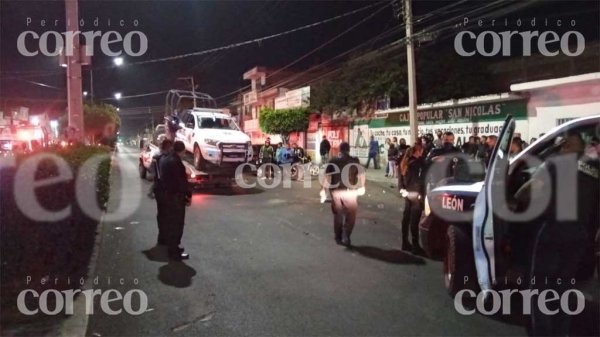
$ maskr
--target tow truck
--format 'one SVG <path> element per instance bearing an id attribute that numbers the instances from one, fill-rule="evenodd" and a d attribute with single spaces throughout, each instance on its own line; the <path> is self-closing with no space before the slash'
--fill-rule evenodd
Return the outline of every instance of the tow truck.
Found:
<path id="1" fill-rule="evenodd" d="M 198 186 L 231 186 L 235 178 L 235 173 L 238 166 L 251 161 L 253 155 L 253 151 L 249 136 L 243 133 L 232 118 L 216 108 L 216 102 L 210 95 L 193 91 L 175 90 L 170 90 L 166 96 L 165 109 L 165 124 L 157 126 L 152 141 L 143 148 L 140 157 L 140 177 L 146 177 L 152 156 L 159 152 L 157 145 L 159 144 L 160 130 L 164 130 L 164 137 L 176 141 L 182 141 L 185 145 L 187 154 L 181 159 L 188 173 L 188 181 Z"/>

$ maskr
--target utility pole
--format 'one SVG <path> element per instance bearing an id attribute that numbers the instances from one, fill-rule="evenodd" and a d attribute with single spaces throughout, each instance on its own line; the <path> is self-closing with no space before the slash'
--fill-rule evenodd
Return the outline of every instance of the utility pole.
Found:
<path id="1" fill-rule="evenodd" d="M 411 0 L 402 0 L 404 3 L 404 19 L 406 30 L 406 42 L 407 58 L 409 105 L 410 138 L 412 143 L 414 143 L 418 136 L 417 109 L 416 73 L 414 55 L 412 31 L 412 11 Z"/>
<path id="2" fill-rule="evenodd" d="M 84 130 L 83 113 L 82 90 L 82 78 L 79 36 L 75 35 L 72 42 L 72 50 L 66 50 L 67 82 L 68 120 L 69 128 L 75 131 L 75 135 L 70 136 L 79 141 L 83 141 Z M 79 31 L 78 4 L 78 0 L 65 0 L 66 22 L 66 32 L 70 31 L 75 32 Z M 69 46 L 68 42 L 65 46 Z"/>
<path id="3" fill-rule="evenodd" d="M 94 97 L 93 80 L 93 70 L 90 65 L 89 74 L 90 72 L 90 100 L 93 105 L 94 102 Z"/>

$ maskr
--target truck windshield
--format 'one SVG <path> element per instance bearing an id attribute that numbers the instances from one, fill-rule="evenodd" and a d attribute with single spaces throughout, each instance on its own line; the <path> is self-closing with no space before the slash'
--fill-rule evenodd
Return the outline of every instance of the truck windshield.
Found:
<path id="1" fill-rule="evenodd" d="M 210 117 L 197 117 L 199 128 L 212 129 L 224 129 L 235 130 L 239 131 L 237 124 L 232 120 L 228 118 L 214 117 L 216 118 Z"/>

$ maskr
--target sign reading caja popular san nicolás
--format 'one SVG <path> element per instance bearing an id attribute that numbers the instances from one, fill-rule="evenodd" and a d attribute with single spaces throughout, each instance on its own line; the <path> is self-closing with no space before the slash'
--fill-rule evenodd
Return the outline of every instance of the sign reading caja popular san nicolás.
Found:
<path id="1" fill-rule="evenodd" d="M 461 145 L 472 135 L 483 135 L 498 134 L 507 115 L 511 115 L 517 119 L 517 130 L 523 138 L 527 140 L 527 114 L 526 99 L 514 99 L 499 101 L 492 101 L 477 103 L 427 108 L 418 110 L 417 114 L 419 135 L 430 133 L 435 134 L 437 130 L 454 132 L 456 139 L 456 144 Z M 382 147 L 386 138 L 404 138 L 408 141 L 410 136 L 409 119 L 409 111 L 389 112 L 386 118 L 373 119 L 368 121 L 357 121 L 352 124 L 350 132 L 350 143 L 354 154 L 360 157 L 365 156 L 369 137 L 374 136 L 379 142 Z"/>
<path id="2" fill-rule="evenodd" d="M 503 120 L 510 114 L 517 119 L 522 118 L 526 118 L 526 101 L 520 99 L 511 101 L 486 103 L 467 105 L 442 107 L 423 109 L 417 111 L 417 119 L 419 123 L 428 125 L 435 124 L 472 123 L 484 121 Z M 386 125 L 409 125 L 409 111 L 401 111 L 396 113 L 390 113 L 386 121 Z"/>

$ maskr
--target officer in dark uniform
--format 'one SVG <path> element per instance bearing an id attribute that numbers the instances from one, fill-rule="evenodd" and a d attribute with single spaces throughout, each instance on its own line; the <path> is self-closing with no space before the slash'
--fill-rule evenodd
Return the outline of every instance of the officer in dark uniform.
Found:
<path id="1" fill-rule="evenodd" d="M 191 204 L 191 191 L 188 184 L 186 171 L 181 159 L 185 152 L 185 147 L 182 141 L 176 141 L 173 146 L 173 152 L 169 155 L 160 160 L 159 167 L 161 175 L 161 184 L 164 188 L 164 205 L 168 211 L 164 216 L 165 224 L 165 228 L 167 232 L 167 244 L 170 259 L 178 261 L 189 258 L 189 254 L 183 253 L 183 249 L 179 247 L 183 233 L 185 217 L 185 208 Z"/>
<path id="2" fill-rule="evenodd" d="M 559 154 L 555 155 L 551 164 L 545 163 L 538 170 L 547 172 L 550 180 L 543 179 L 541 174 L 537 172 L 531 178 L 514 196 L 521 201 L 526 198 L 530 189 L 538 189 L 540 193 L 548 193 L 551 197 L 546 210 L 540 218 L 528 223 L 528 226 L 535 226 L 534 237 L 535 242 L 532 254 L 531 279 L 535 279 L 535 284 L 531 284 L 531 288 L 541 292 L 548 289 L 555 290 L 560 297 L 568 290 L 585 281 L 594 274 L 594 243 L 600 220 L 600 211 L 598 207 L 600 200 L 600 175 L 598 160 L 584 156 L 584 143 L 580 134 L 567 134 Z M 535 336 L 564 336 L 572 334 L 570 330 L 571 316 L 559 309 L 557 315 L 549 315 L 542 312 L 537 302 L 537 297 L 532 297 L 531 334 Z M 576 205 L 557 205 L 558 192 L 570 195 L 572 191 L 564 191 L 565 188 L 576 188 Z M 563 219 L 560 213 L 562 208 L 576 208 L 576 219 Z M 561 184 L 563 189 L 558 189 L 560 179 L 570 175 L 569 170 L 577 176 L 575 184 Z M 557 309 L 548 305 L 550 310 Z M 575 279 L 575 286 L 570 282 Z M 575 304 L 570 303 L 572 309 Z"/>
<path id="3" fill-rule="evenodd" d="M 455 156 L 452 154 L 457 154 L 461 152 L 460 149 L 454 146 L 454 134 L 449 131 L 443 134 L 441 139 L 442 143 L 441 147 L 433 148 L 428 154 L 426 158 L 427 178 L 427 191 L 435 187 L 440 180 L 453 176 L 453 168 Z"/>
<path id="4" fill-rule="evenodd" d="M 160 163 L 162 159 L 169 155 L 172 149 L 173 143 L 170 139 L 165 139 L 161 144 L 160 149 L 160 153 L 154 156 L 153 155 L 151 166 L 153 173 L 154 179 L 151 191 L 156 201 L 157 207 L 157 214 L 158 234 L 157 245 L 166 245 L 167 243 L 165 225 L 165 220 L 164 218 L 167 211 L 168 211 L 165 206 L 165 189 L 161 181 Z"/>
<path id="5" fill-rule="evenodd" d="M 336 243 L 351 247 L 351 241 L 350 237 L 355 224 L 357 210 L 358 206 L 357 201 L 357 196 L 365 194 L 365 174 L 364 169 L 360 164 L 358 158 L 350 156 L 350 147 L 348 143 L 344 142 L 340 144 L 340 154 L 336 157 L 330 160 L 326 169 L 326 179 L 325 186 L 330 188 L 332 203 L 332 211 L 334 215 L 334 231 Z"/>

